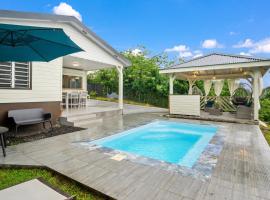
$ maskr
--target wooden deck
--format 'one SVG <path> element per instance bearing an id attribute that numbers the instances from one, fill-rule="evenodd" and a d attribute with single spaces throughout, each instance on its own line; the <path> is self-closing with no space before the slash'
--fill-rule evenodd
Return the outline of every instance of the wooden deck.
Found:
<path id="1" fill-rule="evenodd" d="M 210 115 L 209 113 L 202 110 L 200 112 L 200 116 L 185 115 L 181 115 L 171 114 L 167 115 L 168 117 L 175 118 L 187 119 L 196 120 L 200 120 L 218 122 L 235 123 L 243 124 L 258 125 L 259 123 L 260 122 L 248 119 L 238 119 L 235 114 L 228 112 L 223 112 L 222 115 L 216 116 L 218 115 Z"/>
<path id="2" fill-rule="evenodd" d="M 74 142 L 85 140 L 101 138 L 132 127 L 145 123 L 154 119 L 164 119 L 158 114 L 132 114 L 106 119 L 103 123 L 86 130 L 58 136 L 24 144 L 8 147 L 7 151 L 8 155 L 6 158 L 0 157 L 0 164 L 5 165 L 31 165 L 46 166 L 78 181 L 92 188 L 117 199 L 139 200 L 139 199 L 172 200 L 176 199 L 183 200 L 191 200 L 214 199 L 218 200 L 233 199 L 247 200 L 252 199 L 270 199 L 270 149 L 257 125 L 246 125 L 234 123 L 217 123 L 227 129 L 224 146 L 210 180 L 204 181 L 189 176 L 185 176 L 180 173 L 164 170 L 157 166 L 151 166 L 137 163 L 127 160 L 117 161 L 110 158 L 112 157 L 97 150 L 86 149 L 81 147 Z M 200 123 L 200 121 L 190 121 L 179 119 L 172 119 L 178 121 L 183 121 L 195 123 Z"/>

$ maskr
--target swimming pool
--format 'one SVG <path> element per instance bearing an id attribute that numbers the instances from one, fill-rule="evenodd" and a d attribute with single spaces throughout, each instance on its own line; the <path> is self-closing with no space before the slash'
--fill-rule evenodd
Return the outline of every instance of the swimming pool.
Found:
<path id="1" fill-rule="evenodd" d="M 184 123 L 165 121 L 156 121 L 136 128 L 131 129 L 118 134 L 101 139 L 93 141 L 90 143 L 105 147 L 122 151 L 150 158 L 168 162 L 191 168 L 199 157 L 211 139 L 217 133 L 217 127 L 210 125 L 203 125 Z"/>

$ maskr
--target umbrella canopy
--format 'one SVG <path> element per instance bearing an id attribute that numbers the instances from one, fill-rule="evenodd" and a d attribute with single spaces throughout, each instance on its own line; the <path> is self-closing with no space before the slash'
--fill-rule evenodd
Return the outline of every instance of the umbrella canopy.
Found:
<path id="1" fill-rule="evenodd" d="M 83 51 L 80 47 L 75 44 L 64 32 L 62 28 L 54 28 L 38 27 L 17 25 L 7 24 L 0 24 L 0 61 L 15 61 L 19 62 L 40 61 L 44 61 L 48 62 L 56 58 L 67 55 L 73 53 Z"/>

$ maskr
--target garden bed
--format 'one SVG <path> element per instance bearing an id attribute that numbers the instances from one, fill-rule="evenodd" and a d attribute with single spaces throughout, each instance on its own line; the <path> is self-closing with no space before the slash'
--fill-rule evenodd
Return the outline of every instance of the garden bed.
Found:
<path id="1" fill-rule="evenodd" d="M 52 129 L 54 130 L 48 129 L 39 128 L 38 131 L 36 130 L 23 129 L 17 132 L 19 133 L 15 134 L 13 133 L 15 132 L 8 132 L 6 137 L 7 139 L 7 145 L 15 145 L 21 143 L 29 142 L 55 136 L 69 133 L 78 131 L 85 130 L 84 128 L 60 125 L 57 126 Z"/>

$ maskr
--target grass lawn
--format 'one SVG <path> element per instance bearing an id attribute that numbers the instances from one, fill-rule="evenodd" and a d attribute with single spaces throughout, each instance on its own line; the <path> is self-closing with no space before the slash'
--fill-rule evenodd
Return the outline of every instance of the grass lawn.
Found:
<path id="1" fill-rule="evenodd" d="M 150 104 L 138 102 L 130 100 L 124 99 L 123 98 L 123 102 L 126 104 L 138 105 L 145 106 L 158 107 Z M 91 97 L 91 99 L 99 100 L 103 101 L 118 102 L 118 99 L 109 98 L 105 97 Z"/>
<path id="2" fill-rule="evenodd" d="M 270 145 L 270 125 L 268 125 L 268 128 L 261 127 L 261 129 L 263 133 L 265 138 L 269 145 Z"/>
<path id="3" fill-rule="evenodd" d="M 88 189 L 71 180 L 66 178 L 51 171 L 44 169 L 35 168 L 31 169 L 18 168 L 0 168 L 0 190 L 17 184 L 26 181 L 36 178 L 41 177 L 44 179 L 53 186 L 60 189 L 65 192 L 71 195 L 76 195 L 76 199 L 79 200 L 101 200 L 106 199 L 98 195 L 94 194 Z"/>

